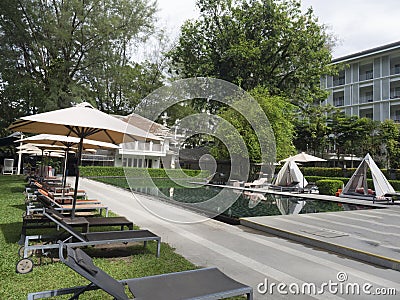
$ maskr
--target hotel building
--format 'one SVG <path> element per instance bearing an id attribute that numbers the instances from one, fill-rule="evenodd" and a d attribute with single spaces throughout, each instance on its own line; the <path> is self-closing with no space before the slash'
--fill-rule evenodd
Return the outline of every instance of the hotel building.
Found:
<path id="1" fill-rule="evenodd" d="M 332 105 L 343 110 L 347 114 L 370 118 L 377 121 L 383 121 L 390 118 L 396 122 L 400 122 L 400 42 L 393 43 L 338 58 L 332 61 L 333 64 L 343 64 L 344 68 L 335 76 L 326 76 L 321 79 L 321 86 L 329 92 L 329 96 L 323 103 Z"/>

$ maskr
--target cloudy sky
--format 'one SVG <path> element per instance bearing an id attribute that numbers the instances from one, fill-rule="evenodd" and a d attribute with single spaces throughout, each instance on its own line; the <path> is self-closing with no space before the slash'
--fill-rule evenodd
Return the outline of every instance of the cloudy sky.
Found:
<path id="1" fill-rule="evenodd" d="M 333 56 L 338 57 L 353 53 L 400 40 L 400 4 L 399 0 L 302 0 L 302 5 L 304 8 L 312 6 L 314 10 L 314 14 L 319 18 L 319 22 L 328 26 L 330 32 L 334 34 L 338 40 L 338 44 L 334 50 Z M 195 0 L 158 0 L 160 22 L 174 35 L 178 34 L 180 25 L 187 19 L 192 18 L 196 18 L 198 14 L 195 7 Z"/>

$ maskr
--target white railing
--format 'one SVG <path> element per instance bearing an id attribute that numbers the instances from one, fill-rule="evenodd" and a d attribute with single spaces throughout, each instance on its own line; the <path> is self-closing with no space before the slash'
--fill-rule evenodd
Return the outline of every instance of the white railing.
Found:
<path id="1" fill-rule="evenodd" d="M 366 103 L 373 102 L 373 96 L 371 95 L 362 95 L 359 97 L 360 103 Z"/>
<path id="2" fill-rule="evenodd" d="M 360 74 L 360 76 L 359 80 L 361 81 L 373 79 L 373 73 L 372 71 L 368 72 L 368 71 L 362 74 Z"/>

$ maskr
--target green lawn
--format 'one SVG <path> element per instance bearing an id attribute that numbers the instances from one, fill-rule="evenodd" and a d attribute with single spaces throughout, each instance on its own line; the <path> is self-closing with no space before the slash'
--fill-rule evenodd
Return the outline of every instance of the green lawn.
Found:
<path id="1" fill-rule="evenodd" d="M 1 280 L 0 291 L 0 299 L 26 299 L 28 293 L 32 292 L 87 284 L 86 280 L 61 263 L 53 262 L 49 258 L 45 258 L 40 266 L 36 264 L 32 272 L 24 275 L 15 273 L 15 266 L 19 259 L 18 252 L 19 246 L 17 242 L 20 236 L 22 215 L 25 209 L 23 192 L 24 184 L 23 177 L 13 176 L 0 176 L 0 224 L 1 228 L 0 241 L 0 276 Z M 94 257 L 94 263 L 117 279 L 137 277 L 192 269 L 196 267 L 175 252 L 168 244 L 162 243 L 160 259 L 155 257 L 156 242 L 149 242 L 148 247 L 145 251 L 142 245 L 126 247 L 122 247 L 118 249 L 88 249 L 88 253 Z M 107 294 L 101 291 L 92 291 L 84 294 L 80 299 L 112 299 Z M 36 234 L 33 230 L 27 233 Z M 35 264 L 40 261 L 36 257 Z"/>

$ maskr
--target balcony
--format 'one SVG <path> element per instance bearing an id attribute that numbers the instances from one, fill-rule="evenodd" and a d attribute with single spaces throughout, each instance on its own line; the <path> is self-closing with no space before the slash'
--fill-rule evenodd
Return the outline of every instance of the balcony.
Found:
<path id="1" fill-rule="evenodd" d="M 400 74 L 400 65 L 396 65 L 390 69 L 390 74 L 393 75 Z"/>
<path id="2" fill-rule="evenodd" d="M 359 75 L 359 81 L 362 81 L 369 80 L 373 79 L 373 71 L 371 70 L 369 71 L 368 71 L 364 73 Z"/>
<path id="3" fill-rule="evenodd" d="M 359 102 L 362 103 L 368 103 L 373 102 L 373 96 L 371 95 L 361 95 L 359 98 Z"/>
<path id="4" fill-rule="evenodd" d="M 333 99 L 333 104 L 335 107 L 344 106 L 344 97 L 338 97 Z"/>
<path id="5" fill-rule="evenodd" d="M 391 91 L 390 94 L 390 99 L 395 99 L 400 98 L 400 91 L 396 91 L 398 90 L 394 91 Z"/>
<path id="6" fill-rule="evenodd" d="M 82 154 L 82 161 L 89 161 L 106 162 L 104 161 L 113 162 L 114 160 L 114 156 L 106 155 L 87 154 Z"/>
<path id="7" fill-rule="evenodd" d="M 119 154 L 141 155 L 158 156 L 165 156 L 166 154 L 166 147 L 164 147 L 164 145 L 158 143 L 135 141 L 137 142 L 133 142 L 125 143 L 121 144 L 121 148 L 119 150 Z"/>
<path id="8" fill-rule="evenodd" d="M 333 86 L 337 86 L 344 85 L 345 83 L 345 78 L 343 77 L 339 77 L 341 78 L 336 78 L 336 79 L 334 78 L 333 82 Z"/>

